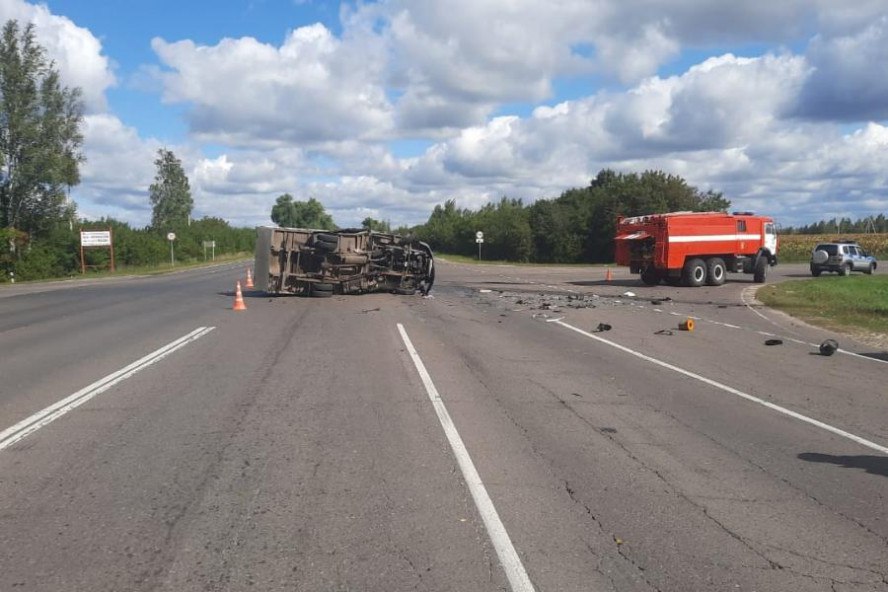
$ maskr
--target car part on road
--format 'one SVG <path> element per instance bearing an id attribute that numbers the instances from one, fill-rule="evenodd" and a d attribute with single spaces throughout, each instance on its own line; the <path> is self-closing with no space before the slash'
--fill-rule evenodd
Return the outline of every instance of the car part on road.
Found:
<path id="1" fill-rule="evenodd" d="M 413 296 L 417 291 L 426 297 L 434 282 L 435 274 L 433 253 L 427 244 L 410 237 L 361 229 L 348 229 L 335 231 L 293 228 L 259 227 L 255 255 L 255 281 L 257 289 L 273 294 L 297 294 L 324 298 L 337 294 L 356 294 L 381 291 Z"/>
<path id="2" fill-rule="evenodd" d="M 693 319 L 689 318 L 679 323 L 679 329 L 683 331 L 693 332 L 695 327 L 695 323 Z"/>
<path id="3" fill-rule="evenodd" d="M 597 333 L 600 332 L 610 331 L 613 327 L 609 324 L 605 323 L 599 323 L 595 330 L 593 332 Z"/>
<path id="4" fill-rule="evenodd" d="M 669 329 L 660 329 L 662 330 L 655 331 L 654 334 L 659 335 L 666 335 L 670 336 L 675 335 L 673 331 Z"/>
<path id="5" fill-rule="evenodd" d="M 768 339 L 763 343 L 768 346 L 782 345 L 783 344 L 783 340 L 779 339 Z"/>
<path id="6" fill-rule="evenodd" d="M 826 356 L 831 356 L 839 349 L 839 345 L 836 340 L 832 339 L 826 339 L 820 344 L 819 349 L 820 354 Z"/>

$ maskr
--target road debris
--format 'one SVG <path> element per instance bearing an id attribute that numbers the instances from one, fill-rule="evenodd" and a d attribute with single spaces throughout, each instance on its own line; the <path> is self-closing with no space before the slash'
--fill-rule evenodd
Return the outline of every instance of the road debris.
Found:
<path id="1" fill-rule="evenodd" d="M 783 345 L 783 340 L 781 339 L 768 339 L 763 343 L 767 346 Z"/>
<path id="2" fill-rule="evenodd" d="M 592 331 L 595 332 L 595 333 L 609 331 L 612 329 L 612 325 L 605 323 L 599 323 L 596 328 Z"/>
<path id="3" fill-rule="evenodd" d="M 654 334 L 657 335 L 666 335 L 670 336 L 675 335 L 673 331 L 669 329 L 660 329 L 662 330 L 655 331 Z"/>
<path id="4" fill-rule="evenodd" d="M 631 298 L 636 296 L 637 295 L 633 292 L 631 291 L 627 291 L 623 293 L 623 296 L 629 297 Z"/>
<path id="5" fill-rule="evenodd" d="M 684 321 L 680 322 L 678 328 L 683 331 L 693 332 L 695 327 L 695 323 L 693 319 L 689 318 Z"/>
<path id="6" fill-rule="evenodd" d="M 839 345 L 836 340 L 832 339 L 826 339 L 820 344 L 819 349 L 821 355 L 828 356 L 832 355 L 839 349 Z"/>

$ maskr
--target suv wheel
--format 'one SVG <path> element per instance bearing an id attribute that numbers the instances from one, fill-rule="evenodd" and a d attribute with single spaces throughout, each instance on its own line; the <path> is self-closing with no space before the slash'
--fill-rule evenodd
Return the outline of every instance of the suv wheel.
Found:
<path id="1" fill-rule="evenodd" d="M 849 262 L 850 263 L 845 263 L 841 268 L 839 273 L 843 276 L 849 276 L 851 272 L 852 268 L 852 264 Z"/>
<path id="2" fill-rule="evenodd" d="M 864 272 L 869 275 L 873 274 L 873 273 L 875 269 L 875 264 L 871 262 L 868 266 L 866 270 Z"/>
<path id="3" fill-rule="evenodd" d="M 810 269 L 812 276 L 817 277 L 821 276 L 821 269 L 818 268 L 811 264 Z"/>

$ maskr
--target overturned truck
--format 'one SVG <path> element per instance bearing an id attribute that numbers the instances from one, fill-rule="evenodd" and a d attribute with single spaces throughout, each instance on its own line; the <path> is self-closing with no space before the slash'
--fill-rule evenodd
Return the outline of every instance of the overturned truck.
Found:
<path id="1" fill-rule="evenodd" d="M 385 291 L 403 295 L 428 294 L 434 282 L 435 272 L 432 251 L 427 244 L 409 237 L 361 229 L 351 229 L 332 231 L 294 228 L 258 227 L 255 257 L 256 288 L 272 294 L 294 294 L 317 297 L 328 297 L 334 294 L 358 294 L 377 291 Z"/>

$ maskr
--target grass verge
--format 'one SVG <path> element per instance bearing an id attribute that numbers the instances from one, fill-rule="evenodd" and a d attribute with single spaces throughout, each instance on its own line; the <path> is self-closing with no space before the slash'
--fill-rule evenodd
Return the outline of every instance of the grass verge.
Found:
<path id="1" fill-rule="evenodd" d="M 168 264 L 145 266 L 122 266 L 118 265 L 113 273 L 109 269 L 99 270 L 87 270 L 85 274 L 76 273 L 69 276 L 57 277 L 50 277 L 37 280 L 17 280 L 16 284 L 51 282 L 63 280 L 79 280 L 131 276 L 135 275 L 140 276 L 156 275 L 189 269 L 198 268 L 244 260 L 253 260 L 253 253 L 243 253 L 229 254 L 217 256 L 214 261 L 195 261 L 182 263 L 177 262 L 175 266 Z M 9 281 L 0 283 L 0 285 L 11 285 Z"/>
<path id="2" fill-rule="evenodd" d="M 764 287 L 757 292 L 757 298 L 768 306 L 782 311 L 812 324 L 836 330 L 857 329 L 875 333 L 888 334 L 888 275 L 853 275 L 848 277 L 836 276 L 824 276 L 816 279 L 790 281 Z"/>

